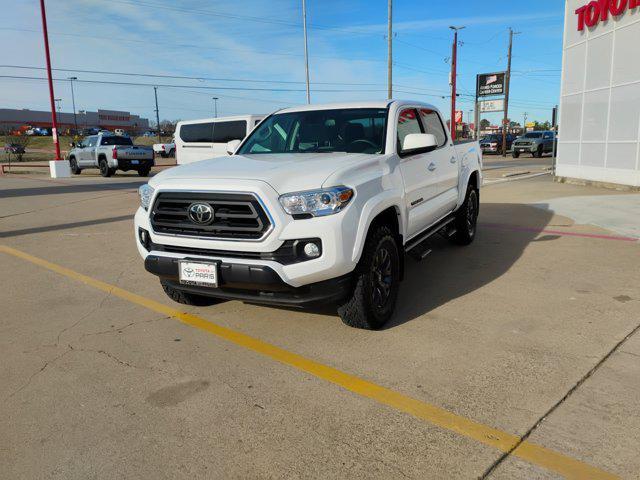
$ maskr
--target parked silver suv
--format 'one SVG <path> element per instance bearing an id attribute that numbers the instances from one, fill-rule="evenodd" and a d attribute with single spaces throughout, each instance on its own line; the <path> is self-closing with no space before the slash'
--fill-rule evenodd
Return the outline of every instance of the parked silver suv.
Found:
<path id="1" fill-rule="evenodd" d="M 523 153 L 530 153 L 535 157 L 541 158 L 544 153 L 552 153 L 554 149 L 554 144 L 556 140 L 555 132 L 551 131 L 536 131 L 532 132 L 529 132 L 515 140 L 512 147 L 512 154 L 513 158 L 518 158 Z"/>

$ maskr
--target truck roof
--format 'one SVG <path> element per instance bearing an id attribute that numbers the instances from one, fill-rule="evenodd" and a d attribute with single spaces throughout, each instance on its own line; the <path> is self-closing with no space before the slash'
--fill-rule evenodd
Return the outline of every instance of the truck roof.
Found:
<path id="1" fill-rule="evenodd" d="M 394 103 L 398 106 L 409 105 L 417 105 L 424 106 L 431 109 L 437 110 L 437 108 L 432 105 L 423 102 L 404 100 L 375 100 L 371 101 L 366 101 L 344 102 L 338 103 L 316 104 L 302 105 L 283 109 L 278 111 L 277 113 L 287 113 L 307 111 L 326 110 L 356 108 L 362 108 L 385 109 Z"/>

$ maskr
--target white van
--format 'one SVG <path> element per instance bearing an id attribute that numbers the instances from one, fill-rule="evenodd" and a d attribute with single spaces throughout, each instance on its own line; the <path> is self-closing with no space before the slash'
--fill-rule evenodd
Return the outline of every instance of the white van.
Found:
<path id="1" fill-rule="evenodd" d="M 177 122 L 175 136 L 175 154 L 177 164 L 185 164 L 227 154 L 226 147 L 230 140 L 243 140 L 266 115 L 245 115 L 241 116 L 221 117 Z"/>

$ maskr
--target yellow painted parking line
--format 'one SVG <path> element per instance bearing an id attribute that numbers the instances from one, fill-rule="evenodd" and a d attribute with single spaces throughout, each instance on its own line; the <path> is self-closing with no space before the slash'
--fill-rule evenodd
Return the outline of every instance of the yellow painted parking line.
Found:
<path id="1" fill-rule="evenodd" d="M 29 262 L 151 310 L 174 318 L 188 325 L 210 333 L 246 349 L 250 350 L 339 386 L 347 390 L 413 416 L 436 426 L 456 433 L 497 449 L 503 452 L 509 452 L 519 442 L 519 437 L 472 420 L 431 404 L 418 400 L 334 368 L 312 360 L 250 336 L 216 324 L 196 315 L 185 313 L 156 301 L 131 292 L 13 248 L 0 245 L 0 251 Z M 536 465 L 560 474 L 569 479 L 613 479 L 618 477 L 595 467 L 535 444 L 525 441 L 512 452 L 513 455 Z"/>

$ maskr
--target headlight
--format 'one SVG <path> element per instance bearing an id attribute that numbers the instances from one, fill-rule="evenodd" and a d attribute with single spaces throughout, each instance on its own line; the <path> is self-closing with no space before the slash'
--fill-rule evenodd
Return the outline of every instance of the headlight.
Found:
<path id="1" fill-rule="evenodd" d="M 138 192 L 139 193 L 141 206 L 146 210 L 148 210 L 155 190 L 149 184 L 145 184 L 139 187 Z"/>
<path id="2" fill-rule="evenodd" d="M 301 215 L 322 216 L 334 214 L 343 209 L 354 196 L 354 191 L 347 187 L 342 186 L 323 189 L 306 191 L 287 194 L 280 196 L 279 200 L 285 211 L 291 215 Z"/>

